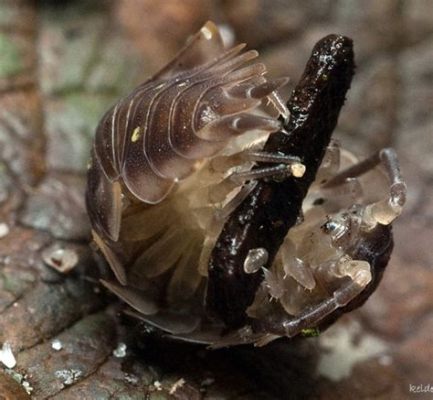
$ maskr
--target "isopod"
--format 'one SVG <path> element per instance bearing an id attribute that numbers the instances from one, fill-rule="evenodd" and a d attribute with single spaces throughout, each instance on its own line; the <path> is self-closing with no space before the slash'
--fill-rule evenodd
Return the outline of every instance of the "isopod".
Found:
<path id="1" fill-rule="evenodd" d="M 352 78 L 354 67 L 351 39 L 331 34 L 316 44 L 303 76 L 286 106 L 276 91 L 288 82 L 288 78 L 267 79 L 265 64 L 254 62 L 259 53 L 242 45 L 225 49 L 217 27 L 208 21 L 168 65 L 109 109 L 97 127 L 88 173 L 86 201 L 94 242 L 113 271 L 113 277 L 101 282 L 131 307 L 127 312 L 174 339 L 207 344 L 217 347 L 249 343 L 263 345 L 279 337 L 291 337 L 327 327 L 341 314 L 362 304 L 377 287 L 392 250 L 391 223 L 400 215 L 405 201 L 406 187 L 401 177 L 397 158 L 393 149 L 384 149 L 361 162 L 330 138 Z"/>

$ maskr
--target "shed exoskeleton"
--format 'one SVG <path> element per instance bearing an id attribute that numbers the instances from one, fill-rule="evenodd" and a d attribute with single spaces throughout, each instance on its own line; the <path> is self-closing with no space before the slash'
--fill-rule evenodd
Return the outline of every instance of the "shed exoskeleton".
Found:
<path id="1" fill-rule="evenodd" d="M 249 343 L 261 345 L 282 336 L 292 337 L 306 332 L 310 328 L 325 328 L 342 313 L 362 304 L 377 286 L 392 250 L 391 222 L 400 214 L 405 201 L 406 188 L 401 178 L 395 153 L 387 148 L 362 162 L 330 139 L 354 71 L 352 42 L 342 36 L 330 35 L 317 44 L 303 76 L 286 106 L 275 92 L 287 82 L 287 78 L 267 79 L 265 65 L 251 62 L 258 54 L 255 50 L 243 51 L 244 44 L 226 50 L 216 26 L 208 21 L 166 67 L 111 108 L 103 117 L 97 129 L 88 176 L 86 200 L 94 241 L 114 273 L 114 279 L 102 282 L 132 308 L 128 312 L 173 338 L 211 345 L 215 347 Z"/>

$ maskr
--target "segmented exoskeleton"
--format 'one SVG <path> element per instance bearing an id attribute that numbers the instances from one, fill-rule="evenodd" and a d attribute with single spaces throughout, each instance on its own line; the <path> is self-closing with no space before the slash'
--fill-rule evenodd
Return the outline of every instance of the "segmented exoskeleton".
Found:
<path id="1" fill-rule="evenodd" d="M 145 204 L 158 204 L 168 195 L 178 181 L 188 177 L 197 167 L 197 162 L 213 155 L 225 147 L 229 139 L 247 131 L 258 130 L 265 132 L 276 131 L 281 124 L 275 119 L 253 113 L 263 99 L 286 82 L 282 79 L 268 82 L 263 76 L 266 71 L 264 64 L 258 63 L 241 68 L 246 63 L 257 57 L 258 53 L 253 50 L 242 52 L 244 45 L 240 45 L 224 51 L 222 40 L 214 24 L 208 22 L 190 41 L 174 60 L 151 79 L 141 85 L 107 112 L 97 128 L 88 177 L 87 206 L 97 240 L 118 242 L 122 211 L 122 197 L 126 197 L 123 202 L 141 202 Z M 120 278 L 124 282 L 123 267 L 115 261 L 113 254 L 111 263 Z"/>
<path id="2" fill-rule="evenodd" d="M 134 308 L 128 312 L 177 339 L 210 344 L 216 347 L 247 343 L 265 344 L 280 336 L 296 336 L 307 328 L 324 327 L 341 313 L 361 304 L 377 286 L 392 249 L 391 223 L 400 213 L 405 200 L 405 186 L 401 179 L 395 153 L 388 148 L 362 162 L 330 140 L 353 73 L 352 42 L 343 36 L 331 35 L 317 44 L 303 76 L 286 107 L 275 92 L 287 79 L 266 80 L 266 67 L 260 63 L 244 65 L 258 56 L 254 50 L 243 52 L 243 44 L 226 50 L 215 25 L 208 22 L 189 42 L 170 64 L 111 108 L 102 119 L 97 129 L 88 176 L 86 203 L 92 225 L 94 240 L 114 272 L 116 280 L 104 280 L 103 284 Z M 388 179 L 391 193 L 378 190 L 371 195 L 369 186 L 382 188 Z"/>

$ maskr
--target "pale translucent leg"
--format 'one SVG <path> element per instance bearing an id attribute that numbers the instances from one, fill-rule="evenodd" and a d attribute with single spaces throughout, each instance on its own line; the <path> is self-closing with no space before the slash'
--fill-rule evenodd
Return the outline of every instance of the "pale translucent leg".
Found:
<path id="1" fill-rule="evenodd" d="M 340 144 L 336 141 L 331 141 L 326 151 L 323 159 L 317 174 L 316 181 L 321 182 L 326 179 L 336 174 L 340 166 Z"/>
<path id="2" fill-rule="evenodd" d="M 235 189 L 246 182 L 251 181 L 243 186 L 238 193 L 219 210 L 215 214 L 218 219 L 224 219 L 233 212 L 236 207 L 249 195 L 254 188 L 258 180 L 269 178 L 280 178 L 292 175 L 296 177 L 302 177 L 305 171 L 305 166 L 301 164 L 299 158 L 273 153 L 249 149 L 219 160 L 226 163 L 226 167 L 234 162 L 240 163 L 242 161 L 247 163 L 260 162 L 264 162 L 278 164 L 274 166 L 252 169 L 245 171 L 235 171 L 218 184 L 209 188 L 208 196 L 211 203 L 223 202 L 230 193 Z"/>
<path id="3" fill-rule="evenodd" d="M 361 272 L 360 272 L 350 281 L 334 292 L 331 298 L 327 299 L 305 311 L 300 315 L 293 319 L 287 320 L 283 323 L 283 328 L 286 336 L 291 337 L 300 333 L 302 329 L 304 329 L 317 326 L 323 318 L 329 315 L 337 309 L 345 306 L 352 300 L 356 298 L 365 288 L 369 282 L 371 280 Z"/>
<path id="4" fill-rule="evenodd" d="M 211 166 L 215 172 L 224 172 L 231 168 L 247 163 L 260 162 L 264 162 L 278 164 L 286 164 L 288 165 L 301 163 L 299 158 L 287 155 L 283 155 L 278 153 L 271 153 L 260 150 L 266 140 L 266 139 L 254 143 L 253 145 L 246 149 L 228 156 L 219 156 L 214 158 L 211 162 Z"/>
<path id="5" fill-rule="evenodd" d="M 317 266 L 315 273 L 316 277 L 321 281 L 326 284 L 326 282 L 332 282 L 339 278 L 350 277 L 353 281 L 356 275 L 363 274 L 365 278 L 371 280 L 371 275 L 370 266 L 367 261 L 357 260 L 352 260 L 349 256 L 345 255 L 338 260 L 324 263 Z"/>
<path id="6" fill-rule="evenodd" d="M 127 281 L 126 272 L 121 261 L 120 261 L 118 256 L 115 253 L 93 229 L 92 232 L 93 240 L 101 251 L 105 258 L 108 262 L 111 268 L 117 279 L 122 285 L 126 285 Z"/>
<path id="7" fill-rule="evenodd" d="M 316 284 L 312 271 L 310 267 L 300 259 L 301 258 L 296 257 L 296 248 L 294 243 L 290 239 L 286 238 L 283 243 L 280 249 L 280 253 L 282 258 L 284 273 L 285 271 L 286 276 L 289 276 L 296 280 L 303 287 L 309 290 L 313 290 Z"/>
<path id="8" fill-rule="evenodd" d="M 223 201 L 228 194 L 237 187 L 247 181 L 254 181 L 269 178 L 281 179 L 292 175 L 296 177 L 302 177 L 305 172 L 305 166 L 300 162 L 299 158 L 295 157 L 255 150 L 253 149 L 247 149 L 229 156 L 221 156 L 212 161 L 212 168 L 216 171 L 225 171 L 236 166 L 252 164 L 256 162 L 262 162 L 271 163 L 276 165 L 242 171 L 236 171 L 231 174 L 220 182 L 209 189 L 209 202 L 214 203 Z"/>
<path id="9" fill-rule="evenodd" d="M 181 257 L 188 245 L 189 241 L 191 238 L 187 232 L 183 231 L 181 227 L 176 227 L 166 230 L 160 238 L 142 252 L 135 262 L 135 265 L 142 265 L 144 274 L 147 278 L 151 279 L 159 276 L 174 266 Z"/>
<path id="10" fill-rule="evenodd" d="M 286 125 L 290 117 L 290 112 L 287 107 L 285 103 L 278 94 L 277 92 L 272 92 L 268 97 L 269 102 L 273 104 L 273 105 L 283 118 L 285 123 Z"/>
<path id="11" fill-rule="evenodd" d="M 390 148 L 383 149 L 370 157 L 341 172 L 322 186 L 325 188 L 329 188 L 343 184 L 346 179 L 362 175 L 375 167 L 379 164 L 383 165 L 391 184 L 389 194 L 387 197 L 375 203 L 366 206 L 363 218 L 364 225 L 372 228 L 378 224 L 388 225 L 401 214 L 404 205 L 406 200 L 406 184 L 403 182 L 400 171 L 397 156 L 394 150 Z"/>
<path id="12" fill-rule="evenodd" d="M 203 243 L 201 252 L 199 257 L 198 270 L 201 276 L 208 276 L 208 264 L 211 253 L 215 245 L 219 232 L 219 230 L 214 228 L 214 226 L 211 226 L 211 232 L 207 231 L 207 235 Z"/>
<path id="13" fill-rule="evenodd" d="M 278 320 L 262 320 L 257 323 L 257 328 L 266 332 L 277 335 L 291 337 L 295 336 L 305 329 L 315 327 L 326 317 L 339 308 L 346 306 L 349 302 L 357 297 L 365 288 L 371 280 L 371 274 L 361 267 L 357 272 L 353 273 L 353 278 L 336 290 L 330 298 L 324 300 L 319 303 L 308 308 L 299 315 L 295 317 L 285 317 Z"/>
<path id="14" fill-rule="evenodd" d="M 400 215 L 406 200 L 406 194 L 407 188 L 401 177 L 399 166 L 396 154 L 393 149 L 385 149 L 380 152 L 380 159 L 391 181 L 390 192 L 389 196 L 382 200 L 367 206 L 365 210 L 363 219 L 366 224 L 373 227 L 378 223 L 385 225 L 389 224 Z"/>
<path id="15" fill-rule="evenodd" d="M 228 177 L 217 184 L 213 185 L 208 188 L 208 203 L 214 204 L 223 202 L 232 191 L 239 187 L 239 183 L 235 182 Z"/>
<path id="16" fill-rule="evenodd" d="M 229 178 L 236 183 L 241 184 L 246 181 L 250 180 L 271 179 L 283 179 L 289 176 L 293 175 L 299 177 L 301 177 L 305 171 L 305 166 L 302 171 L 302 164 L 290 165 L 283 164 L 279 164 L 271 167 L 264 167 L 247 171 L 238 172 L 234 172 Z"/>
<path id="17" fill-rule="evenodd" d="M 259 151 L 252 149 L 248 149 L 250 150 L 245 150 L 242 154 L 243 159 L 247 161 L 277 163 L 287 164 L 290 165 L 296 163 L 300 163 L 300 159 L 298 157 L 280 154 L 278 153 L 272 153 L 263 151 Z"/>
<path id="18" fill-rule="evenodd" d="M 262 151 L 246 150 L 241 155 L 243 159 L 249 162 L 263 162 L 277 164 L 274 166 L 267 166 L 246 171 L 236 172 L 230 175 L 230 179 L 236 182 L 241 183 L 250 180 L 255 180 L 269 178 L 284 178 L 292 175 L 299 178 L 303 176 L 305 172 L 305 166 L 300 162 L 299 158 L 286 155 L 282 155 L 278 153 L 271 153 Z"/>
<path id="19" fill-rule="evenodd" d="M 352 204 L 361 197 L 363 193 L 362 186 L 359 179 L 352 177 L 348 178 L 342 183 L 337 186 L 331 188 L 327 187 L 322 190 L 324 197 L 332 199 L 333 201 L 344 202 L 348 202 Z"/>
<path id="20" fill-rule="evenodd" d="M 215 217 L 219 220 L 225 220 L 245 199 L 253 190 L 258 182 L 252 181 L 243 186 L 235 196 L 230 200 L 221 208 L 215 211 Z"/>

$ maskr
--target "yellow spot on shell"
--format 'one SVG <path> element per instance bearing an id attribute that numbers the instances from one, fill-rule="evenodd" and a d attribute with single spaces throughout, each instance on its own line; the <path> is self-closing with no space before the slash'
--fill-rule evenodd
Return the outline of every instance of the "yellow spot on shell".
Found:
<path id="1" fill-rule="evenodd" d="M 208 40 L 212 40 L 214 37 L 214 36 L 219 34 L 219 31 L 217 27 L 213 22 L 209 21 L 200 29 L 201 33 L 207 41 Z"/>
<path id="2" fill-rule="evenodd" d="M 210 40 L 211 39 L 213 35 L 211 30 L 207 27 L 205 26 L 201 28 L 201 31 L 204 36 L 207 40 Z"/>
<path id="3" fill-rule="evenodd" d="M 135 128 L 131 136 L 131 141 L 134 143 L 138 141 L 140 137 L 141 133 L 141 130 L 139 126 Z"/>

